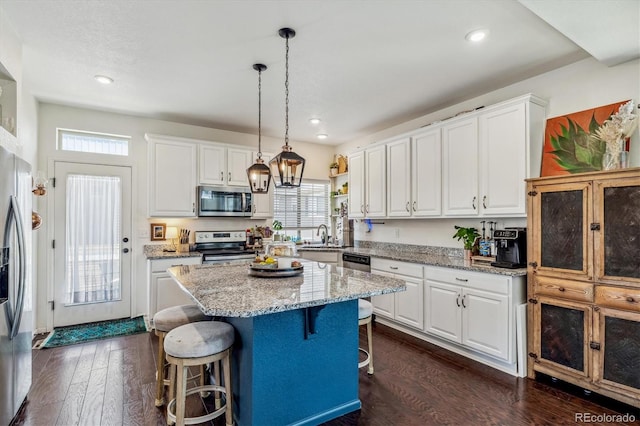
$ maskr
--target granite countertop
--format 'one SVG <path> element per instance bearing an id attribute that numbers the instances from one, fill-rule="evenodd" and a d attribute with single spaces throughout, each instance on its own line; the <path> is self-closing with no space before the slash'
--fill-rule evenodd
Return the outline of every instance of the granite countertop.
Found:
<path id="1" fill-rule="evenodd" d="M 191 296 L 205 314 L 213 316 L 232 317 L 250 317 L 346 301 L 366 297 L 406 290 L 405 281 L 388 277 L 310 261 L 301 260 L 304 270 L 303 274 L 297 276 L 284 278 L 265 278 L 249 276 L 249 264 L 193 265 L 172 267 L 167 270 L 174 278 Z"/>
<path id="2" fill-rule="evenodd" d="M 172 246 L 170 245 L 163 244 L 161 245 L 144 245 L 144 254 L 148 260 L 153 260 L 174 258 L 193 257 L 202 257 L 201 253 L 196 251 L 184 252 L 166 252 L 162 250 L 167 249 Z"/>
<path id="3" fill-rule="evenodd" d="M 362 248 L 351 247 L 342 249 L 344 252 L 365 255 L 378 258 L 435 266 L 464 270 L 510 276 L 523 276 L 527 274 L 527 268 L 514 269 L 500 268 L 490 266 L 472 265 L 470 261 L 466 261 L 463 257 L 457 256 L 451 256 L 441 252 L 437 252 L 433 253 L 403 250 L 392 250 L 380 248 Z"/>

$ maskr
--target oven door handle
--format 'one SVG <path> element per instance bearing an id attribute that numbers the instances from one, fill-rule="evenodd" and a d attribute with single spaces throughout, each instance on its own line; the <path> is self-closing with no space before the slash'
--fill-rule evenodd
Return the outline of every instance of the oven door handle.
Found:
<path id="1" fill-rule="evenodd" d="M 220 261 L 239 260 L 250 260 L 254 258 L 254 255 L 248 256 L 245 254 L 241 254 L 243 255 L 235 255 L 209 256 L 205 256 L 203 259 L 203 263 L 208 263 L 216 261 Z"/>

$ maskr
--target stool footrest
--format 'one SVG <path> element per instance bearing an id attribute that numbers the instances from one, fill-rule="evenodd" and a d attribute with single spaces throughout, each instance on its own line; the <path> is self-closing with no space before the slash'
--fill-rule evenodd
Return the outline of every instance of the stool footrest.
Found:
<path id="1" fill-rule="evenodd" d="M 202 416 L 185 418 L 185 425 L 190 424 L 197 424 L 212 420 L 224 414 L 226 407 L 226 400 L 224 404 L 215 411 Z M 206 385 L 192 388 L 187 391 L 185 397 L 200 392 L 213 392 L 211 391 L 221 392 L 226 394 L 226 391 L 224 387 L 215 385 Z M 175 409 L 176 403 L 176 399 L 172 399 L 167 406 L 167 420 L 169 424 L 175 424 L 176 420 Z"/>

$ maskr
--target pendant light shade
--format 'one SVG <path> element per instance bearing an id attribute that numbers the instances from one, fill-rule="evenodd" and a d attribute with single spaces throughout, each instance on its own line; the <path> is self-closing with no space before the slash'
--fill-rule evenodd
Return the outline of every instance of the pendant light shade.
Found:
<path id="1" fill-rule="evenodd" d="M 305 163 L 305 159 L 294 152 L 288 143 L 288 134 L 289 126 L 288 122 L 289 110 L 289 39 L 295 37 L 295 30 L 288 28 L 283 28 L 279 30 L 279 35 L 286 40 L 285 71 L 285 144 L 282 148 L 282 152 L 272 159 L 269 164 L 274 178 L 274 184 L 276 188 L 283 187 L 283 188 L 298 187 L 301 185 Z"/>
<path id="2" fill-rule="evenodd" d="M 257 157 L 255 163 L 247 169 L 247 174 L 252 194 L 253 193 L 267 193 L 268 191 L 271 180 L 271 169 L 266 165 L 262 159 L 261 144 L 261 75 L 262 71 L 266 70 L 267 66 L 263 64 L 254 64 L 252 68 L 258 72 L 258 148 Z"/>

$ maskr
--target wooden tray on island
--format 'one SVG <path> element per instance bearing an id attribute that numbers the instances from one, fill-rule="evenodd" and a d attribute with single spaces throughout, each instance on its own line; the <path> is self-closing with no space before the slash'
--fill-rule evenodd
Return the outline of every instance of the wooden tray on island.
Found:
<path id="1" fill-rule="evenodd" d="M 285 277 L 290 277 L 298 275 L 303 273 L 304 269 L 303 265 L 289 268 L 275 268 L 264 265 L 259 265 L 251 264 L 249 268 L 249 276 L 270 278 Z"/>

